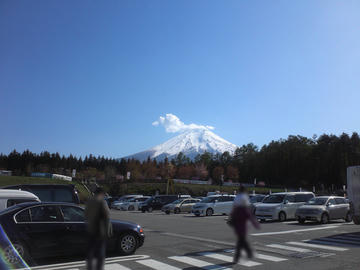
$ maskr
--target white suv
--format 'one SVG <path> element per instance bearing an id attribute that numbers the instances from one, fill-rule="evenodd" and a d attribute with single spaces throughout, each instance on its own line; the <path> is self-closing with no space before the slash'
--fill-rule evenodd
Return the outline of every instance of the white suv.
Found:
<path id="1" fill-rule="evenodd" d="M 283 193 L 274 193 L 266 197 L 263 202 L 256 206 L 255 213 L 256 217 L 262 221 L 269 220 L 278 220 L 282 222 L 288 219 L 295 219 L 295 214 L 297 209 L 311 199 L 315 197 L 314 193 L 310 192 L 285 192 Z"/>
<path id="2" fill-rule="evenodd" d="M 195 204 L 192 209 L 192 213 L 197 216 L 210 216 L 214 214 L 227 214 L 227 215 L 231 212 L 233 204 L 235 197 L 234 195 L 214 195 L 205 198 L 201 201 Z"/>

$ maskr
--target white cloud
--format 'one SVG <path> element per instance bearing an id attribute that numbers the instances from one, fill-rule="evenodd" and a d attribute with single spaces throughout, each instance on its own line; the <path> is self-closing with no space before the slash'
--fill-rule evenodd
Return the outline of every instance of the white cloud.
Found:
<path id="1" fill-rule="evenodd" d="M 184 124 L 176 115 L 172 114 L 166 114 L 164 118 L 164 116 L 160 116 L 158 120 L 153 122 L 152 125 L 155 126 L 160 126 L 158 125 L 164 126 L 166 132 L 170 133 L 183 132 L 188 130 L 199 129 L 205 129 L 212 130 L 215 128 L 214 127 L 207 125 L 200 125 L 192 123 L 190 124 Z"/>

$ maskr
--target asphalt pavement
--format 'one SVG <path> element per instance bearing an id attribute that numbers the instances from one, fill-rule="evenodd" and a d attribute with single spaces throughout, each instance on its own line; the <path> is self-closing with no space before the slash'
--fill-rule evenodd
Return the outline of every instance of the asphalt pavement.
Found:
<path id="1" fill-rule="evenodd" d="M 303 225 L 299 224 L 295 221 L 280 222 L 269 222 L 261 223 L 261 230 L 256 230 L 252 228 L 249 231 L 249 240 L 256 251 L 256 257 L 247 261 L 245 253 L 238 265 L 231 265 L 235 239 L 233 231 L 226 223 L 226 216 L 197 217 L 190 214 L 176 214 L 167 215 L 160 212 L 146 213 L 111 210 L 111 218 L 134 222 L 143 226 L 146 236 L 145 245 L 138 250 L 134 256 L 122 257 L 108 257 L 105 270 L 143 270 L 147 269 L 164 270 L 184 270 L 207 269 L 211 270 L 230 269 L 297 269 L 360 269 L 360 227 L 351 223 L 346 223 L 341 220 L 324 225 L 309 222 Z M 38 266 L 32 269 L 61 270 L 81 270 L 85 269 L 83 261 L 79 258 L 58 258 L 49 265 Z"/>

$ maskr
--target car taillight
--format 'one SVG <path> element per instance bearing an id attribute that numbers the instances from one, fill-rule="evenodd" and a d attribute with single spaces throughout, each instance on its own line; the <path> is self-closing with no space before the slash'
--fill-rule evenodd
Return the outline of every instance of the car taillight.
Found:
<path id="1" fill-rule="evenodd" d="M 141 227 L 139 230 L 140 233 L 143 233 L 143 229 Z"/>

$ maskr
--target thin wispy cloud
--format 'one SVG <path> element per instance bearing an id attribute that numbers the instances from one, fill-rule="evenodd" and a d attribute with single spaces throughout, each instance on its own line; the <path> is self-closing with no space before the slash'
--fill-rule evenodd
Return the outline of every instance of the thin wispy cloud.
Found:
<path id="1" fill-rule="evenodd" d="M 176 115 L 169 113 L 164 116 L 160 116 L 158 120 L 153 122 L 152 125 L 155 126 L 162 126 L 164 127 L 166 132 L 170 133 L 183 132 L 188 130 L 201 129 L 205 129 L 212 130 L 215 128 L 214 127 L 207 125 L 200 125 L 192 123 L 190 124 L 186 124 L 179 119 Z"/>

